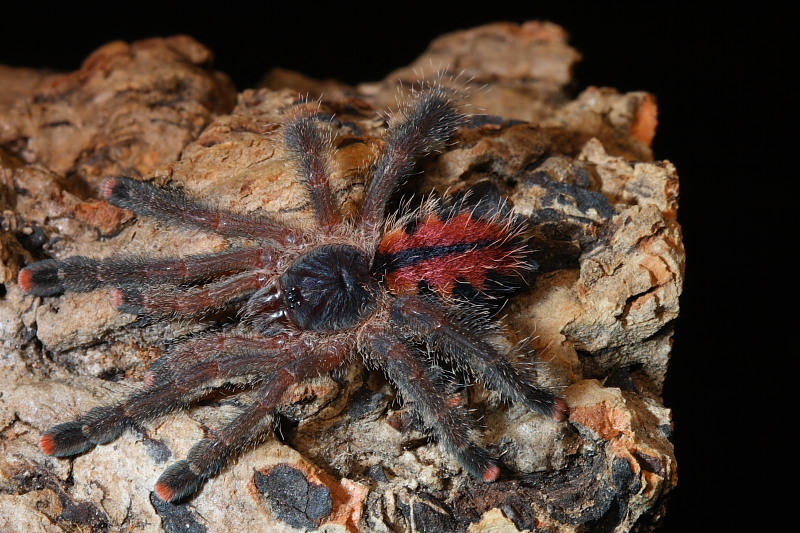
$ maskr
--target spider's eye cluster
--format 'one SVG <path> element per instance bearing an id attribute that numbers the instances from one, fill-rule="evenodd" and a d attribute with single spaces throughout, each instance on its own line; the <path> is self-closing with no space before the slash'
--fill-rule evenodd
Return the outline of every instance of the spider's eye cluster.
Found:
<path id="1" fill-rule="evenodd" d="M 371 274 L 369 257 L 361 250 L 350 245 L 328 245 L 317 247 L 297 259 L 281 278 L 282 290 L 287 309 L 287 316 L 300 330 L 333 331 L 347 329 L 357 325 L 376 309 L 376 295 L 379 290 L 378 283 Z"/>
<path id="2" fill-rule="evenodd" d="M 298 287 L 292 286 L 287 288 L 284 294 L 284 300 L 288 308 L 293 309 L 300 305 L 301 301 L 301 295 Z"/>

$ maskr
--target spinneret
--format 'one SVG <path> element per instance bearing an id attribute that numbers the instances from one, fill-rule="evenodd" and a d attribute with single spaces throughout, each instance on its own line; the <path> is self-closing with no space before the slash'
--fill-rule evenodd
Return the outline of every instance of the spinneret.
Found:
<path id="1" fill-rule="evenodd" d="M 535 264 L 523 238 L 523 228 L 504 201 L 446 199 L 386 217 L 385 210 L 392 192 L 414 171 L 419 159 L 445 147 L 465 122 L 451 93 L 439 86 L 424 88 L 391 125 L 382 150 L 369 169 L 369 181 L 361 211 L 350 221 L 339 212 L 330 185 L 332 143 L 311 112 L 295 113 L 284 125 L 284 142 L 310 197 L 317 228 L 301 231 L 272 220 L 213 209 L 179 191 L 121 177 L 107 180 L 102 195 L 112 204 L 170 224 L 252 240 L 257 244 L 212 254 L 160 259 L 122 257 L 100 260 L 82 257 L 36 262 L 21 271 L 17 280 L 24 291 L 37 297 L 109 287 L 113 305 L 120 311 L 145 315 L 201 315 L 213 310 L 231 308 L 238 311 L 244 327 L 219 329 L 178 342 L 147 370 L 142 386 L 117 403 L 96 407 L 77 420 L 54 426 L 39 438 L 42 452 L 57 457 L 72 456 L 113 440 L 127 428 L 188 407 L 224 381 L 250 382 L 253 401 L 223 427 L 196 444 L 184 459 L 170 466 L 157 481 L 154 493 L 165 501 L 187 498 L 242 451 L 260 442 L 273 426 L 273 414 L 289 386 L 340 367 L 360 353 L 369 365 L 382 370 L 437 440 L 473 476 L 489 483 L 501 478 L 501 462 L 480 444 L 470 412 L 450 401 L 431 371 L 431 358 L 472 375 L 505 398 L 562 421 L 566 416 L 566 403 L 540 382 L 532 350 L 500 348 L 486 337 L 502 333 L 472 295 L 496 299 L 519 287 Z"/>

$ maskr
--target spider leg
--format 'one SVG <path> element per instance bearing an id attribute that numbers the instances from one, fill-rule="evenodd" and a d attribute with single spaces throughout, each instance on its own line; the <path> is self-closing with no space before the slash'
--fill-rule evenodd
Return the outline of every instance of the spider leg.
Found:
<path id="1" fill-rule="evenodd" d="M 271 266 L 275 261 L 272 250 L 252 248 L 227 251 L 215 254 L 192 256 L 176 259 L 147 259 L 116 257 L 102 260 L 79 256 L 70 257 L 64 260 L 45 260 L 32 264 L 21 270 L 18 279 L 20 287 L 27 293 L 39 296 L 51 296 L 65 291 L 88 292 L 103 286 L 138 286 L 160 284 L 179 284 L 189 281 L 201 280 L 225 273 Z"/>
<path id="2" fill-rule="evenodd" d="M 266 218 L 243 215 L 212 209 L 190 198 L 178 189 L 159 188 L 151 184 L 124 177 L 116 177 L 106 180 L 103 186 L 103 196 L 114 205 L 131 210 L 138 215 L 152 217 L 156 219 L 185 226 L 193 227 L 227 236 L 268 239 L 284 245 L 293 243 L 301 237 L 296 232 L 276 222 Z"/>
<path id="3" fill-rule="evenodd" d="M 376 328 L 370 328 L 366 333 L 365 338 L 368 343 L 371 360 L 386 373 L 387 377 L 396 385 L 404 399 L 412 401 L 416 412 L 420 415 L 426 427 L 431 428 L 441 445 L 458 459 L 470 474 L 485 481 L 494 481 L 500 476 L 501 470 L 498 462 L 485 450 L 473 442 L 470 436 L 470 423 L 464 411 L 455 406 L 449 405 L 443 393 L 437 389 L 416 358 L 402 342 L 393 336 Z"/>
<path id="4" fill-rule="evenodd" d="M 302 357 L 280 367 L 266 380 L 256 392 L 256 401 L 245 409 L 230 423 L 210 438 L 203 439 L 189 451 L 185 460 L 180 460 L 169 467 L 160 477 L 155 486 L 155 494 L 164 501 L 176 501 L 194 493 L 205 480 L 217 474 L 231 458 L 239 455 L 242 451 L 258 442 L 272 421 L 272 412 L 279 404 L 283 394 L 289 386 L 304 379 L 329 371 L 341 364 L 349 354 L 349 346 L 345 343 L 333 343 L 325 347 L 311 350 L 310 346 L 303 344 L 304 353 Z"/>
<path id="5" fill-rule="evenodd" d="M 471 329 L 449 318 L 435 306 L 427 303 L 417 296 L 404 296 L 397 299 L 392 308 L 392 318 L 397 324 L 411 329 L 415 335 L 426 337 L 428 343 L 446 355 L 451 363 L 462 368 L 468 368 L 477 375 L 485 379 L 490 388 L 498 392 L 504 397 L 524 404 L 530 408 L 560 421 L 566 418 L 566 402 L 546 389 L 533 385 L 532 380 L 536 378 L 534 369 L 527 368 L 523 371 L 517 368 L 496 348 Z"/>
<path id="6" fill-rule="evenodd" d="M 231 303 L 244 300 L 262 287 L 265 282 L 264 273 L 259 271 L 245 272 L 204 285 L 183 290 L 166 291 L 161 288 L 117 288 L 110 293 L 113 307 L 122 312 L 141 315 L 157 315 L 175 313 L 180 315 L 189 316 L 221 308 Z"/>
<path id="7" fill-rule="evenodd" d="M 313 117 L 307 116 L 301 116 L 288 121 L 284 127 L 284 137 L 287 148 L 301 168 L 301 173 L 310 195 L 318 223 L 323 228 L 333 226 L 342 222 L 342 218 L 335 204 L 329 181 L 329 170 L 330 166 L 328 155 L 332 149 L 330 138 L 319 130 Z"/>
<path id="8" fill-rule="evenodd" d="M 152 364 L 145 374 L 144 381 L 146 387 L 150 388 L 172 382 L 180 375 L 185 376 L 202 365 L 211 364 L 210 368 L 216 367 L 219 376 L 230 377 L 233 368 L 237 374 L 244 374 L 249 364 L 253 375 L 269 370 L 271 364 L 285 364 L 303 356 L 306 351 L 305 345 L 291 342 L 291 337 L 280 335 L 266 338 L 262 337 L 254 338 L 230 335 L 224 332 L 202 334 L 175 346 Z"/>
<path id="9" fill-rule="evenodd" d="M 258 340 L 241 337 L 230 337 L 221 342 L 220 335 L 202 336 L 179 347 L 177 359 L 182 359 L 182 364 L 167 368 L 170 358 L 169 354 L 158 360 L 145 379 L 145 387 L 130 394 L 119 403 L 95 407 L 77 420 L 54 426 L 40 437 L 40 447 L 45 454 L 58 457 L 64 457 L 78 454 L 115 439 L 129 426 L 157 418 L 174 411 L 186 408 L 218 381 L 251 375 L 268 375 L 296 361 L 299 353 L 306 355 L 307 347 L 295 340 L 287 348 L 284 336 Z M 198 359 L 192 365 L 191 354 L 198 354 Z"/>
<path id="10" fill-rule="evenodd" d="M 366 193 L 361 215 L 361 225 L 376 227 L 383 218 L 387 201 L 398 185 L 411 174 L 417 161 L 422 157 L 438 149 L 452 138 L 456 131 L 464 122 L 464 116 L 458 110 L 452 96 L 443 87 L 435 86 L 422 90 L 411 105 L 403 111 L 401 119 L 390 128 L 383 152 L 371 167 L 371 180 Z"/>

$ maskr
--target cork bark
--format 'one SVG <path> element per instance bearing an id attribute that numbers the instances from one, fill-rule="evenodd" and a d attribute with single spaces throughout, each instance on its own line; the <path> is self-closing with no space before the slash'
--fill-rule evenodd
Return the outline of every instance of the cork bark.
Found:
<path id="1" fill-rule="evenodd" d="M 545 22 L 499 23 L 442 36 L 413 64 L 398 69 L 382 81 L 350 86 L 279 69 L 266 74 L 260 87 L 237 93 L 225 74 L 211 69 L 211 51 L 187 36 L 101 46 L 76 72 L 55 75 L 1 66 L 0 85 L 8 88 L 0 102 L 0 343 L 0 531 L 230 531 L 232 527 L 277 531 L 388 532 L 648 531 L 658 523 L 677 480 L 670 411 L 661 400 L 683 281 L 684 253 L 678 216 L 678 176 L 671 162 L 655 160 L 650 146 L 658 123 L 655 96 L 591 87 L 572 97 L 567 91 L 579 53 L 569 46 L 564 29 Z M 332 190 L 344 213 L 353 213 L 363 197 L 365 162 L 381 145 L 387 117 L 380 113 L 395 106 L 398 93 L 422 78 L 459 86 L 471 108 L 482 110 L 443 153 L 431 158 L 401 192 L 405 195 L 481 190 L 488 182 L 529 219 L 540 270 L 535 281 L 504 308 L 504 326 L 515 341 L 529 336 L 563 390 L 571 413 L 566 424 L 549 420 L 520 406 L 502 404 L 476 386 L 472 406 L 482 418 L 484 444 L 519 475 L 490 484 L 474 481 L 429 438 L 397 400 L 391 384 L 357 364 L 292 388 L 279 431 L 207 482 L 192 500 L 176 505 L 162 503 L 151 493 L 154 482 L 169 463 L 181 457 L 226 408 L 210 404 L 154 422 L 71 460 L 48 458 L 36 446 L 41 432 L 125 391 L 167 347 L 170 340 L 205 329 L 207 324 L 185 320 L 150 321 L 114 311 L 104 291 L 44 298 L 24 297 L 15 281 L 19 268 L 37 259 L 126 254 L 169 256 L 224 250 L 230 243 L 218 236 L 166 227 L 101 201 L 98 188 L 105 176 L 125 174 L 180 187 L 220 208 L 268 215 L 295 227 L 313 223 L 308 200 L 279 139 L 282 112 L 302 95 L 320 99 L 336 136 Z"/>

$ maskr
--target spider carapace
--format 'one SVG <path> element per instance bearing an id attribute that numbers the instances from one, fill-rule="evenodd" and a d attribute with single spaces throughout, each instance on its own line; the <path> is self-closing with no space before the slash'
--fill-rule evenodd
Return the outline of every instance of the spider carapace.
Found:
<path id="1" fill-rule="evenodd" d="M 452 92 L 436 84 L 419 89 L 388 128 L 384 148 L 369 167 L 367 190 L 359 213 L 350 219 L 340 214 L 329 184 L 332 144 L 312 111 L 292 113 L 283 126 L 283 141 L 307 189 L 317 224 L 312 230 L 291 228 L 270 219 L 215 210 L 177 190 L 122 177 L 107 179 L 101 192 L 109 202 L 144 217 L 259 243 L 253 247 L 234 246 L 220 253 L 163 259 L 120 257 L 98 260 L 80 256 L 36 262 L 21 270 L 17 281 L 25 293 L 40 296 L 110 287 L 113 304 L 119 311 L 144 315 L 196 316 L 218 308 L 235 307 L 246 328 L 221 328 L 180 340 L 150 367 L 141 386 L 117 403 L 96 407 L 77 420 L 56 425 L 40 437 L 40 449 L 49 455 L 65 458 L 114 440 L 124 429 L 186 407 L 227 379 L 251 382 L 255 400 L 219 430 L 196 443 L 185 459 L 173 463 L 156 482 L 155 494 L 169 502 L 189 496 L 243 450 L 258 443 L 270 429 L 283 393 L 294 383 L 334 370 L 358 355 L 371 367 L 381 369 L 434 437 L 472 475 L 489 483 L 501 476 L 501 463 L 477 442 L 468 411 L 449 400 L 429 368 L 435 362 L 476 377 L 506 400 L 520 403 L 560 421 L 566 417 L 566 402 L 539 382 L 534 353 L 521 347 L 508 349 L 491 340 L 501 331 L 478 302 L 483 298 L 502 298 L 519 285 L 521 273 L 533 264 L 522 234 L 522 226 L 505 201 L 467 195 L 424 202 L 420 207 L 385 216 L 388 199 L 421 158 L 444 147 L 467 122 Z"/>

